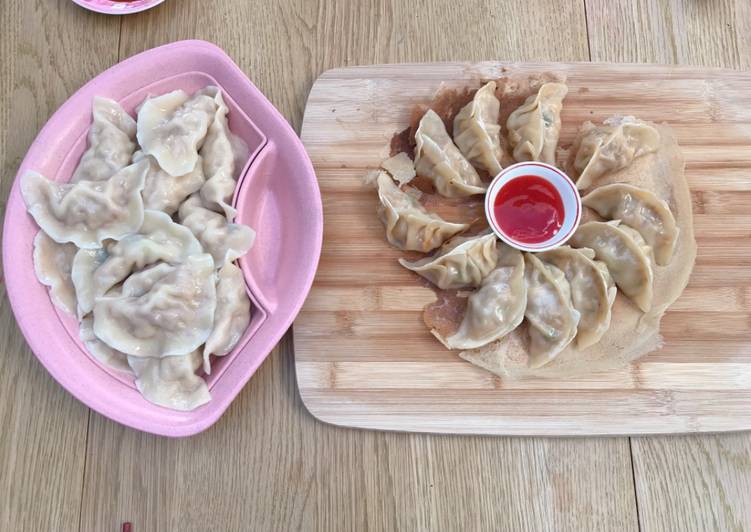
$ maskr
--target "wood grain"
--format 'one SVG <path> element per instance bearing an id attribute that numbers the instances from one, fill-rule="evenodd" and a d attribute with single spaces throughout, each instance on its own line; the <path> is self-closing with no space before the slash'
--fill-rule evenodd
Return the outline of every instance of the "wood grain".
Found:
<path id="1" fill-rule="evenodd" d="M 574 530 L 581 526 L 604 529 L 637 529 L 627 440 L 506 440 L 375 433 L 336 428 L 316 422 L 301 405 L 295 383 L 291 339 L 283 340 L 219 423 L 201 436 L 180 442 L 136 434 L 92 413 L 82 520 L 83 530 L 103 530 L 129 518 L 138 530 L 202 530 L 208 527 L 225 530 L 380 530 L 539 529 Z M 587 60 L 583 5 L 560 1 L 554 3 L 568 31 L 532 39 L 530 29 L 506 24 L 511 16 L 522 16 L 534 24 L 545 24 L 548 3 L 517 1 L 506 3 L 429 1 L 414 5 L 401 2 L 220 2 L 209 14 L 201 10 L 202 2 L 185 0 L 164 3 L 158 10 L 124 19 L 120 56 L 125 57 L 149 47 L 180 38 L 197 37 L 215 41 L 232 56 L 296 128 L 300 126 L 308 88 L 321 71 L 335 66 L 393 61 L 415 61 L 497 57 Z M 451 27 L 456 39 L 435 38 Z M 530 497 L 541 502 L 530 506 Z"/>
<path id="2" fill-rule="evenodd" d="M 346 68 L 327 71 L 316 81 L 309 96 L 301 136 L 316 169 L 324 201 L 324 242 L 319 269 L 310 299 L 296 321 L 295 340 L 298 382 L 304 403 L 315 416 L 330 423 L 393 430 L 517 435 L 630 434 L 751 429 L 751 349 L 751 314 L 746 300 L 750 272 L 742 266 L 751 252 L 751 222 L 747 208 L 734 202 L 718 206 L 712 180 L 704 169 L 731 166 L 751 174 L 751 131 L 741 120 L 748 104 L 751 75 L 727 70 L 612 64 L 557 64 L 443 63 Z M 663 318 L 662 331 L 666 347 L 656 360 L 649 356 L 621 370 L 597 372 L 577 378 L 506 380 L 484 372 L 446 351 L 428 332 L 422 320 L 422 307 L 435 296 L 396 261 L 403 254 L 386 243 L 382 225 L 375 214 L 376 193 L 363 183 L 363 176 L 384 158 L 391 135 L 405 128 L 413 105 L 427 102 L 440 85 L 466 87 L 508 71 L 521 76 L 554 70 L 568 75 L 569 92 L 562 115 L 561 145 L 570 144 L 580 124 L 587 118 L 598 122 L 615 113 L 634 114 L 646 120 L 670 122 L 687 157 L 686 177 L 701 209 L 695 216 L 694 226 L 701 250 L 695 272 L 699 282 L 690 284 L 680 302 Z M 733 277 L 717 276 L 718 265 L 738 271 Z M 714 354 L 708 361 L 706 345 Z"/>
<path id="3" fill-rule="evenodd" d="M 751 508 L 747 502 L 751 488 L 751 439 L 747 433 L 735 435 L 696 437 L 633 439 L 634 469 L 639 506 L 639 518 L 641 529 L 646 531 L 667 529 L 689 531 L 720 530 L 748 530 L 751 526 Z"/>
<path id="4" fill-rule="evenodd" d="M 132 432 L 92 413 L 80 530 L 116 530 L 125 519 L 134 522 L 134 530 L 522 530 L 636 530 L 637 524 L 627 439 L 556 439 L 448 437 L 355 431 L 320 424 L 304 411 L 295 385 L 292 340 L 286 337 L 219 423 L 203 435 L 178 442 Z M 118 29 L 122 24 L 120 58 L 180 38 L 206 38 L 224 47 L 296 128 L 300 127 L 307 93 L 315 77 L 328 68 L 372 63 L 494 59 L 579 61 L 589 59 L 584 3 L 561 0 L 466 1 L 424 0 L 414 3 L 391 1 L 216 1 L 210 10 L 199 0 L 170 0 L 152 11 L 120 19 L 87 13 L 67 0 L 5 0 L 0 3 L 3 30 L 0 34 L 2 201 L 23 154 L 46 117 L 81 84 L 117 60 Z M 4 370 L 0 378 L 0 494 L 0 528 L 18 530 L 77 529 L 84 461 L 71 450 L 84 448 L 86 410 L 58 387 L 26 350 L 4 300 L 0 316 Z M 670 5 L 693 9 L 694 39 L 690 42 L 677 30 L 686 61 L 716 66 L 748 67 L 751 20 L 745 0 L 714 2 L 719 14 L 690 5 L 711 3 L 688 0 Z M 635 21 L 621 6 L 626 0 L 594 4 L 588 0 L 586 12 L 595 60 L 658 61 L 645 53 L 630 55 L 628 44 L 636 42 L 639 50 L 663 51 L 662 30 L 673 22 L 662 16 L 655 32 L 647 15 Z M 691 163 L 704 172 L 706 191 L 694 201 L 719 214 L 743 214 L 743 203 L 729 204 L 737 191 L 751 192 L 747 171 L 731 166 L 714 170 L 700 157 Z M 710 514 L 723 512 L 721 496 L 687 508 L 680 498 L 642 491 L 639 503 L 654 519 L 642 522 L 643 529 L 671 529 L 671 521 L 713 523 Z M 648 465 L 658 481 L 669 486 L 698 477 L 691 464 L 696 455 L 671 450 L 672 438 L 659 439 L 665 452 Z M 747 490 L 747 472 L 729 458 L 707 477 L 737 509 Z M 715 266 L 700 273 L 698 287 L 713 291 L 720 277 L 732 280 L 739 289 L 749 285 L 749 272 L 719 266 L 709 247 L 702 260 Z M 698 363 L 717 356 L 719 350 L 742 352 L 741 344 L 710 339 L 678 348 Z M 724 40 L 702 38 L 703 32 L 722 33 L 725 20 L 733 25 L 737 37 Z M 705 244 L 732 253 L 735 261 L 749 258 L 719 238 Z M 622 11 L 611 20 L 591 18 L 612 5 Z M 705 436 L 686 440 L 726 442 L 743 436 Z M 638 36 L 611 38 L 623 23 Z M 736 455 L 749 456 L 748 447 L 732 442 Z M 726 290 L 714 300 L 731 301 L 734 295 Z M 385 293 L 385 306 L 399 296 Z M 322 336 L 317 344 L 322 351 L 328 345 Z M 716 523 L 744 523 L 741 518 Z"/>
<path id="5" fill-rule="evenodd" d="M 645 531 L 658 530 L 742 530 L 751 528 L 748 501 L 751 456 L 750 437 L 746 434 L 719 436 L 690 436 L 678 438 L 632 438 L 632 449 L 641 529 Z M 743 0 L 723 0 L 710 3 L 672 0 L 659 2 L 620 0 L 587 0 L 587 15 L 592 55 L 594 60 L 690 63 L 748 69 L 751 64 L 751 4 Z M 692 286 L 706 293 L 685 294 L 675 305 L 682 310 L 704 309 L 721 299 L 729 310 L 750 302 L 748 268 L 724 267 L 716 257 L 724 255 L 741 264 L 749 264 L 751 258 L 722 238 L 699 241 L 698 267 L 692 278 Z M 701 164 L 707 190 L 694 195 L 695 214 L 723 214 L 725 210 L 747 215 L 748 207 L 744 205 L 745 194 L 751 184 L 747 171 L 739 172 L 732 168 L 718 168 L 715 172 Z M 680 352 L 682 357 L 706 361 L 740 357 L 745 350 L 734 341 L 708 339 L 701 342 L 673 342 L 669 348 L 670 353 L 660 352 L 652 360 L 663 361 Z M 730 291 L 717 287 L 721 278 L 736 287 Z"/>
<path id="6" fill-rule="evenodd" d="M 0 504 L 0 530 L 76 530 L 79 525 L 88 414 L 88 410 L 53 381 L 29 350 L 15 324 L 3 285 L 0 296 L 0 351 L 3 369 L 0 373 Z M 27 148 L 51 113 L 81 85 L 97 73 L 117 61 L 117 50 L 100 44 L 118 41 L 119 23 L 110 19 L 104 20 L 89 14 L 84 15 L 70 2 L 49 2 L 45 0 L 0 1 L 0 96 L 0 142 L 2 215 L 13 177 Z M 103 51 L 95 55 L 86 52 L 95 48 Z"/>

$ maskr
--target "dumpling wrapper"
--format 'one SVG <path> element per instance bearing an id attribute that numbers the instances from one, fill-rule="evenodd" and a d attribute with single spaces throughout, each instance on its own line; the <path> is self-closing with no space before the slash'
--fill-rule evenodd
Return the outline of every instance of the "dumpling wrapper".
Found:
<path id="1" fill-rule="evenodd" d="M 159 406 L 181 411 L 191 411 L 207 403 L 212 399 L 205 380 L 194 373 L 200 367 L 202 358 L 200 350 L 196 350 L 186 355 L 171 356 L 160 358 L 142 358 L 130 356 L 126 358 L 136 378 L 135 385 L 144 398 Z"/>
<path id="2" fill-rule="evenodd" d="M 500 141 L 501 127 L 498 123 L 500 107 L 500 102 L 495 95 L 496 85 L 495 81 L 490 81 L 477 91 L 471 102 L 464 106 L 456 116 L 454 120 L 454 142 L 464 156 L 476 167 L 483 168 L 492 178 L 502 171 L 501 161 L 503 157 Z"/>
<path id="3" fill-rule="evenodd" d="M 467 308 L 458 330 L 446 339 L 434 329 L 430 331 L 449 349 L 474 349 L 499 339 L 518 327 L 523 320 L 527 301 L 527 289 L 524 276 L 524 260 L 521 252 L 504 244 L 500 244 L 497 267 L 484 278 L 479 289 L 469 296 Z"/>
<path id="4" fill-rule="evenodd" d="M 569 90 L 564 83 L 544 83 L 536 94 L 530 95 L 519 108 L 512 112 L 507 121 L 508 137 L 513 149 L 514 159 L 519 162 L 528 161 L 539 161 L 555 165 L 555 153 L 559 138 L 561 126 L 560 114 L 562 109 L 563 101 Z"/>
<path id="5" fill-rule="evenodd" d="M 95 359 L 108 368 L 127 373 L 133 374 L 126 355 L 110 347 L 96 337 L 93 326 L 93 317 L 87 316 L 80 321 L 79 335 L 80 339 L 84 344 L 87 350 Z"/>
<path id="6" fill-rule="evenodd" d="M 611 308 L 615 300 L 617 291 L 613 280 L 605 263 L 594 260 L 595 254 L 593 250 L 586 248 L 575 249 L 568 246 L 563 246 L 538 254 L 539 259 L 555 266 L 563 272 L 571 288 L 571 298 L 573 306 L 580 314 L 580 320 L 577 329 L 576 341 L 579 348 L 585 348 L 597 343 L 607 330 L 611 321 Z"/>
<path id="7" fill-rule="evenodd" d="M 572 342 L 577 332 L 580 315 L 572 304 L 570 286 L 562 271 L 553 265 L 544 263 L 532 253 L 525 253 L 525 281 L 527 289 L 527 303 L 525 311 L 525 317 L 528 323 L 527 329 L 529 340 L 529 363 L 531 368 L 539 368 L 551 361 Z"/>
<path id="8" fill-rule="evenodd" d="M 638 231 L 647 244 L 653 249 L 655 260 L 658 265 L 665 266 L 670 262 L 674 252 L 679 232 L 675 219 L 667 203 L 648 190 L 623 183 L 614 183 L 609 185 L 598 187 L 582 198 L 582 205 L 592 209 L 605 219 L 618 220 Z"/>
<path id="9" fill-rule="evenodd" d="M 176 223 L 165 213 L 146 209 L 143 224 L 137 233 L 131 234 L 108 246 L 104 258 L 99 251 L 93 257 L 85 250 L 81 250 L 74 264 L 74 275 L 78 298 L 78 307 L 80 315 L 85 315 L 93 309 L 95 298 L 102 296 L 113 287 L 125 279 L 133 272 L 159 261 L 173 264 L 184 263 L 189 256 L 201 254 L 203 250 L 199 242 L 188 228 Z"/>
<path id="10" fill-rule="evenodd" d="M 170 215 L 174 214 L 185 199 L 192 194 L 200 190 L 205 182 L 203 167 L 200 156 L 198 162 L 192 171 L 182 176 L 173 176 L 164 171 L 153 157 L 145 155 L 140 149 L 133 156 L 133 161 L 138 162 L 144 159 L 148 160 L 149 166 L 142 194 L 145 209 L 162 211 Z"/>
<path id="11" fill-rule="evenodd" d="M 92 356 L 104 365 L 112 369 L 134 375 L 136 387 L 145 399 L 159 406 L 184 411 L 192 410 L 210 401 L 211 397 L 206 382 L 194 373 L 200 366 L 201 357 L 198 349 L 188 355 L 166 357 L 162 359 L 130 357 L 108 347 L 94 336 L 90 317 L 81 323 L 81 337 Z"/>
<path id="12" fill-rule="evenodd" d="M 492 233 L 466 237 L 460 236 L 455 237 L 450 240 L 432 256 L 413 262 L 409 262 L 403 259 L 399 259 L 399 263 L 404 267 L 422 276 L 441 289 L 445 290 L 479 286 L 484 278 L 496 267 L 498 259 L 497 246 L 497 237 Z"/>
<path id="13" fill-rule="evenodd" d="M 660 147 L 660 134 L 656 128 L 640 120 L 630 117 L 610 117 L 600 126 L 596 126 L 590 122 L 585 122 L 577 136 L 571 151 L 571 159 L 569 163 L 569 175 L 576 176 L 576 185 L 579 190 L 587 190 L 605 174 L 627 168 L 635 159 L 654 152 Z"/>
<path id="14" fill-rule="evenodd" d="M 442 119 L 430 108 L 422 118 L 415 134 L 415 167 L 417 174 L 430 179 L 439 194 L 449 198 L 462 197 L 485 193 L 486 187 L 472 165 L 461 153 L 448 134 Z"/>
<path id="15" fill-rule="evenodd" d="M 92 109 L 93 121 L 88 134 L 88 148 L 84 153 L 70 181 L 74 183 L 80 181 L 99 181 L 108 179 L 131 163 L 131 158 L 136 148 L 136 122 L 118 103 L 110 99 L 97 96 L 93 98 Z"/>
<path id="16" fill-rule="evenodd" d="M 80 248 L 93 249 L 101 247 L 102 241 L 109 238 L 118 239 L 137 230 L 143 222 L 143 201 L 140 193 L 144 185 L 148 164 L 144 161 L 126 167 L 106 181 L 82 181 L 72 184 L 62 184 L 51 181 L 38 173 L 29 171 L 22 176 L 20 184 L 21 192 L 29 212 L 42 230 L 58 243 L 72 242 Z"/>
<path id="17" fill-rule="evenodd" d="M 568 242 L 574 248 L 591 248 L 595 253 L 595 258 L 605 263 L 618 288 L 644 312 L 648 312 L 651 307 L 653 295 L 653 286 L 652 251 L 638 232 L 617 220 L 609 222 L 588 222 L 580 226 Z"/>
<path id="18" fill-rule="evenodd" d="M 237 344 L 250 323 L 251 315 L 251 303 L 246 291 L 244 278 L 241 270 L 231 262 L 219 270 L 216 292 L 217 304 L 212 331 L 206 342 L 203 352 L 203 366 L 206 373 L 211 374 L 209 355 L 224 356 L 231 352 Z"/>
<path id="19" fill-rule="evenodd" d="M 416 172 L 414 162 L 407 153 L 401 152 L 385 160 L 381 164 L 381 168 L 387 171 L 400 185 L 404 185 L 413 180 L 416 176 Z M 373 177 L 376 178 L 381 172 L 376 172 Z"/>
<path id="20" fill-rule="evenodd" d="M 248 147 L 242 139 L 230 131 L 227 119 L 229 110 L 225 103 L 220 90 L 216 87 L 208 87 L 198 92 L 210 96 L 214 99 L 217 109 L 199 153 L 202 157 L 203 165 L 206 181 L 200 190 L 201 197 L 205 206 L 218 212 L 223 212 L 229 221 L 234 220 L 237 212 L 231 204 L 236 185 L 237 172 L 242 169 L 248 157 Z"/>
<path id="21" fill-rule="evenodd" d="M 210 252 L 218 269 L 242 256 L 251 248 L 255 239 L 255 231 L 248 226 L 229 222 L 226 217 L 205 207 L 199 195 L 196 194 L 187 199 L 180 207 L 178 213 L 179 222 L 189 228 L 201 244 L 206 252 Z"/>
<path id="22" fill-rule="evenodd" d="M 147 98 L 139 108 L 137 123 L 137 138 L 143 152 L 154 157 L 163 170 L 172 176 L 183 176 L 194 170 L 198 160 L 198 148 L 204 140 L 216 110 L 216 104 L 213 98 L 206 94 L 198 93 L 191 98 L 181 89 L 160 96 Z"/>
<path id="23" fill-rule="evenodd" d="M 61 244 L 56 242 L 40 230 L 34 240 L 33 262 L 37 279 L 44 285 L 49 287 L 50 297 L 54 305 L 69 314 L 75 315 L 77 306 L 75 290 L 71 277 L 72 263 L 78 248 L 74 245 L 69 243 Z"/>
<path id="24" fill-rule="evenodd" d="M 530 368 L 524 328 L 520 327 L 501 340 L 475 350 L 464 351 L 459 355 L 466 360 L 505 378 L 541 377 L 548 378 L 563 378 L 584 373 L 621 367 L 659 347 L 661 343 L 659 331 L 660 321 L 666 310 L 680 295 L 687 284 L 696 256 L 691 197 L 684 173 L 684 158 L 669 126 L 649 124 L 659 131 L 660 145 L 656 152 L 635 159 L 629 167 L 603 176 L 597 183 L 603 185 L 620 182 L 647 189 L 668 203 L 680 230 L 673 258 L 667 266 L 654 266 L 654 293 L 651 310 L 645 314 L 628 300 L 622 293 L 618 293 L 612 311 L 611 325 L 597 344 L 582 350 L 573 342 L 551 362 L 540 368 Z"/>
<path id="25" fill-rule="evenodd" d="M 402 250 L 410 250 L 426 253 L 442 245 L 445 241 L 459 233 L 468 229 L 470 225 L 447 222 L 437 215 L 428 212 L 414 196 L 420 192 L 414 189 L 409 192 L 401 191 L 386 172 L 381 172 L 377 179 L 380 204 L 378 211 L 379 217 L 385 226 L 387 240 L 394 246 Z"/>
<path id="26" fill-rule="evenodd" d="M 95 298 L 95 286 L 93 282 L 93 277 L 94 273 L 99 266 L 106 261 L 109 255 L 108 248 L 111 244 L 111 240 L 102 247 L 94 249 L 79 249 L 75 255 L 72 263 L 71 274 L 72 282 L 74 286 L 77 303 L 77 313 L 79 320 L 92 311 Z"/>
<path id="27" fill-rule="evenodd" d="M 132 356 L 145 357 L 161 357 L 179 355 L 195 350 L 206 341 L 212 331 L 216 302 L 214 262 L 209 254 L 189 256 L 185 263 L 173 266 L 161 263 L 127 279 L 123 285 L 121 293 L 109 293 L 103 297 L 97 298 L 94 307 L 94 331 L 97 337 L 111 347 Z"/>

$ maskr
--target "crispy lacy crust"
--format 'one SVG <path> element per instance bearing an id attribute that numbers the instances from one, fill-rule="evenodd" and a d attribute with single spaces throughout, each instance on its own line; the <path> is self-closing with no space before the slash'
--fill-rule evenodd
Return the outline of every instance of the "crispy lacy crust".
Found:
<path id="1" fill-rule="evenodd" d="M 661 319 L 667 309 L 681 294 L 688 282 L 696 256 L 691 197 L 684 171 L 684 159 L 671 128 L 665 124 L 654 125 L 662 135 L 658 152 L 637 159 L 627 168 L 603 177 L 597 182 L 597 186 L 618 182 L 622 182 L 649 189 L 668 202 L 680 230 L 674 256 L 667 266 L 655 266 L 654 296 L 652 310 L 645 315 L 619 291 L 613 307 L 611 325 L 599 343 L 584 350 L 578 349 L 574 342 L 551 362 L 541 368 L 531 369 L 528 365 L 526 322 L 505 338 L 478 349 L 460 352 L 462 358 L 498 375 L 509 378 L 536 377 L 554 378 L 621 366 L 661 347 L 662 339 L 659 333 Z M 545 82 L 554 81 L 566 82 L 564 76 L 552 71 L 524 79 L 505 77 L 498 79 L 496 94 L 502 102 L 498 122 L 504 125 L 510 113 Z M 427 306 L 424 319 L 429 328 L 437 328 L 447 335 L 455 331 L 462 314 L 453 311 L 447 300 L 462 300 L 455 295 L 442 292 L 443 296 L 435 304 Z M 430 106 L 449 124 L 457 110 L 471 98 L 475 90 L 440 90 Z M 410 126 L 392 139 L 392 154 L 408 150 L 414 142 L 414 127 L 427 107 L 415 107 Z M 504 134 L 504 166 L 511 163 Z M 585 219 L 598 219 L 592 212 L 585 212 Z M 440 211 L 443 205 L 430 205 Z M 566 160 L 565 152 L 558 160 Z"/>

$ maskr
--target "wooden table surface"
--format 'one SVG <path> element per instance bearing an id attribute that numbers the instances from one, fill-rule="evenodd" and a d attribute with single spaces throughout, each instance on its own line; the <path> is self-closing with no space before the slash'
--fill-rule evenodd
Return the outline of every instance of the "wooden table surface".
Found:
<path id="1" fill-rule="evenodd" d="M 287 334 L 219 422 L 200 436 L 181 440 L 159 438 L 124 428 L 87 409 L 56 384 L 29 351 L 16 326 L 6 298 L 1 297 L 0 318 L 0 530 L 115 531 L 128 520 L 135 531 L 271 530 L 738 530 L 751 529 L 751 435 L 581 439 L 461 437 L 368 432 L 331 427 L 314 420 L 302 407 L 295 384 L 291 335 Z M 677 63 L 748 69 L 751 63 L 751 2 L 744 0 L 326 0 L 169 0 L 150 12 L 119 18 L 88 13 L 68 0 L 1 0 L 0 9 L 0 148 L 3 207 L 18 165 L 42 124 L 84 82 L 120 60 L 155 45 L 186 38 L 204 38 L 222 46 L 299 131 L 308 88 L 320 73 L 331 67 L 371 63 L 464 60 L 611 61 Z"/>

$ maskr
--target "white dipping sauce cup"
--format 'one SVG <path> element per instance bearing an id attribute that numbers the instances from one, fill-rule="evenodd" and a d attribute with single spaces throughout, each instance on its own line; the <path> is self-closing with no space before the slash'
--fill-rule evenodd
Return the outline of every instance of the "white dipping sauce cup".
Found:
<path id="1" fill-rule="evenodd" d="M 574 183 L 564 172 L 549 164 L 538 162 L 523 162 L 515 164 L 504 169 L 494 178 L 489 187 L 485 199 L 485 215 L 492 230 L 502 241 L 519 250 L 529 252 L 540 252 L 552 249 L 564 244 L 577 229 L 580 222 L 582 210 L 581 198 Z M 560 196 L 563 204 L 564 216 L 561 227 L 556 234 L 544 241 L 537 243 L 527 243 L 516 240 L 506 234 L 496 221 L 494 211 L 495 200 L 500 190 L 509 182 L 517 177 L 532 175 L 543 179 L 554 186 Z"/>

